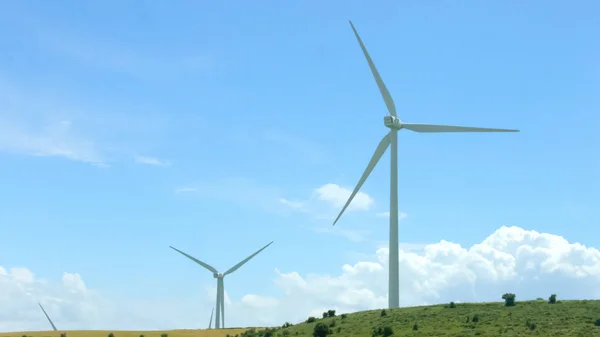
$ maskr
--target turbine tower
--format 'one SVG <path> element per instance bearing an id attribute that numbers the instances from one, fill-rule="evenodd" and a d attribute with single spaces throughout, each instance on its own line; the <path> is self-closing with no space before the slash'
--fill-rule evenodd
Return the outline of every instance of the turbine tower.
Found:
<path id="1" fill-rule="evenodd" d="M 208 329 L 211 329 L 212 327 L 212 318 L 213 320 L 214 307 L 211 312 L 210 320 L 209 321 L 209 325 Z"/>
<path id="2" fill-rule="evenodd" d="M 51 325 L 54 331 L 57 331 L 57 329 L 52 321 L 40 303 L 38 303 L 38 304 L 46 317 Z"/>
<path id="3" fill-rule="evenodd" d="M 398 229 L 398 171 L 397 167 L 398 163 L 397 132 L 403 129 L 423 133 L 464 132 L 518 132 L 520 130 L 484 128 L 456 126 L 404 123 L 397 117 L 395 105 L 392 98 L 378 72 L 361 39 L 352 22 L 349 23 L 367 61 L 370 69 L 389 112 L 389 116 L 384 116 L 384 125 L 391 130 L 385 135 L 377 147 L 366 169 L 333 224 L 335 225 L 360 189 L 386 150 L 391 145 L 390 201 L 389 259 L 389 308 L 399 308 L 399 252 Z"/>
<path id="4" fill-rule="evenodd" d="M 216 311 L 215 324 L 215 329 L 224 328 L 224 280 L 223 280 L 225 276 L 234 272 L 251 259 L 269 246 L 273 243 L 273 241 L 268 244 L 229 269 L 224 273 L 220 273 L 213 267 L 169 245 L 169 247 L 192 260 L 197 263 L 213 273 L 213 277 L 217 279 Z"/>

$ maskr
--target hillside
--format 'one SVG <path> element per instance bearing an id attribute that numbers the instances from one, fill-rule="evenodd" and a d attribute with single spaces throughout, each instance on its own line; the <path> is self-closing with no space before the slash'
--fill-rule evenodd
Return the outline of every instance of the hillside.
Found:
<path id="1" fill-rule="evenodd" d="M 169 337 L 196 337 L 243 336 L 282 337 L 293 336 L 312 337 L 316 324 L 323 323 L 328 327 L 331 337 L 388 337 L 384 332 L 386 327 L 390 328 L 394 336 L 563 336 L 600 337 L 600 326 L 595 325 L 600 318 L 600 301 L 583 300 L 579 301 L 560 301 L 555 304 L 550 304 L 545 300 L 519 302 L 513 307 L 505 307 L 503 302 L 493 303 L 479 303 L 457 304 L 455 308 L 451 308 L 447 305 L 441 305 L 405 308 L 386 310 L 382 317 L 382 310 L 374 310 L 318 319 L 310 323 L 304 323 L 271 329 L 267 333 L 262 329 L 251 331 L 243 329 L 208 330 L 181 330 L 165 331 Z M 59 337 L 59 333 L 49 332 L 27 332 L 23 333 L 0 333 L 0 337 Z M 160 337 L 162 331 L 147 332 L 113 331 L 115 337 Z M 67 331 L 67 337 L 107 337 L 109 331 Z M 381 328 L 380 334 L 373 335 L 373 328 Z M 475 316 L 479 319 L 476 323 L 472 320 Z M 419 329 L 414 330 L 415 323 Z"/>

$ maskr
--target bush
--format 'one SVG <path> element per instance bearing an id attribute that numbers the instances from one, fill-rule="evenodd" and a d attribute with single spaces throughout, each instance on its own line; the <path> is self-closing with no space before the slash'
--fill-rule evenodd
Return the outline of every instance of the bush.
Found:
<path id="1" fill-rule="evenodd" d="M 393 330 L 390 326 L 386 326 L 383 328 L 383 332 L 382 336 L 384 337 L 388 337 L 393 335 Z"/>
<path id="2" fill-rule="evenodd" d="M 286 337 L 290 335 L 290 331 L 286 329 L 285 328 L 282 332 L 282 336 Z"/>
<path id="3" fill-rule="evenodd" d="M 336 315 L 336 310 L 328 310 L 327 313 L 328 317 L 335 317 Z"/>
<path id="4" fill-rule="evenodd" d="M 505 293 L 505 294 L 501 296 L 503 297 L 501 298 L 505 300 L 505 306 L 515 306 L 515 301 L 516 295 L 511 293 Z"/>
<path id="5" fill-rule="evenodd" d="M 108 335 L 108 337 L 114 337 L 114 335 L 111 331 Z"/>
<path id="6" fill-rule="evenodd" d="M 328 313 L 327 312 L 323 312 L 322 317 L 323 318 L 327 318 L 328 317 Z"/>
<path id="7" fill-rule="evenodd" d="M 342 320 L 347 318 L 347 314 L 342 314 L 341 317 Z"/>
<path id="8" fill-rule="evenodd" d="M 382 317 L 387 316 L 387 312 L 384 308 L 383 310 L 381 310 L 380 316 Z"/>
<path id="9" fill-rule="evenodd" d="M 337 333 L 340 333 L 341 331 L 341 327 L 338 327 L 336 330 Z"/>
<path id="10" fill-rule="evenodd" d="M 285 322 L 282 326 L 282 328 L 287 328 L 293 325 L 294 324 L 288 323 L 290 322 Z"/>
<path id="11" fill-rule="evenodd" d="M 66 334 L 68 333 L 64 332 L 60 334 L 60 337 L 65 337 L 68 335 Z"/>
<path id="12" fill-rule="evenodd" d="M 330 330 L 328 326 L 323 323 L 317 323 L 314 328 L 313 331 L 313 336 L 316 337 L 323 337 L 327 336 L 330 332 Z"/>
<path id="13" fill-rule="evenodd" d="M 450 302 L 449 307 L 450 308 L 455 308 L 456 307 L 455 302 Z"/>
<path id="14" fill-rule="evenodd" d="M 474 324 L 475 323 L 479 322 L 479 318 L 477 314 L 473 316 L 471 320 Z"/>
<path id="15" fill-rule="evenodd" d="M 139 337 L 145 337 L 142 333 Z"/>
<path id="16" fill-rule="evenodd" d="M 419 328 L 417 323 L 413 323 L 415 324 L 413 325 L 412 330 L 416 331 L 416 330 L 420 329 Z"/>
<path id="17" fill-rule="evenodd" d="M 551 304 L 555 304 L 556 302 L 556 294 L 552 294 L 549 298 L 549 303 Z"/>
<path id="18" fill-rule="evenodd" d="M 168 337 L 168 334 L 166 333 L 161 333 L 161 337 Z"/>
<path id="19" fill-rule="evenodd" d="M 306 321 L 306 323 L 312 323 L 316 321 L 316 318 L 312 316 L 310 316 Z"/>
<path id="20" fill-rule="evenodd" d="M 536 328 L 536 324 L 535 323 L 531 323 L 529 319 L 527 319 L 526 324 L 526 325 L 530 330 L 534 330 Z"/>
<path id="21" fill-rule="evenodd" d="M 331 321 L 329 325 L 329 327 L 335 327 L 336 326 L 336 322 L 335 319 Z"/>
<path id="22" fill-rule="evenodd" d="M 274 335 L 274 329 L 272 329 L 266 328 L 264 331 L 263 336 L 266 337 L 273 337 Z M 260 336 L 260 331 L 259 334 Z"/>
<path id="23" fill-rule="evenodd" d="M 596 320 L 594 325 L 597 326 L 599 326 L 600 328 L 600 319 L 598 319 Z"/>
<path id="24" fill-rule="evenodd" d="M 544 301 L 544 299 L 540 297 L 536 298 L 537 301 Z"/>

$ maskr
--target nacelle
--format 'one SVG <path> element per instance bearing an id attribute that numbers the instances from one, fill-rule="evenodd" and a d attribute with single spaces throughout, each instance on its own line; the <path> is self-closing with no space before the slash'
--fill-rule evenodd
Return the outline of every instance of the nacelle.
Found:
<path id="1" fill-rule="evenodd" d="M 384 118 L 384 122 L 385 126 L 389 128 L 398 130 L 402 128 L 402 124 L 400 120 L 397 117 L 393 116 L 385 116 Z"/>

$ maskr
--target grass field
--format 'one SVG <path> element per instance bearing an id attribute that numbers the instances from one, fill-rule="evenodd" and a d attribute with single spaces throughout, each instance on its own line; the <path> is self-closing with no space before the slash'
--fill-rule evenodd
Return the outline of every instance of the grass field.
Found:
<path id="1" fill-rule="evenodd" d="M 294 336 L 311 337 L 316 324 L 323 323 L 329 328 L 329 337 L 389 337 L 384 332 L 384 327 L 395 336 L 572 336 L 589 337 L 600 336 L 600 326 L 595 325 L 600 318 L 600 301 L 585 300 L 581 301 L 560 301 L 555 304 L 550 304 L 544 300 L 519 302 L 513 307 L 505 307 L 503 302 L 493 303 L 479 303 L 457 304 L 455 308 L 451 308 L 447 305 L 441 305 L 405 308 L 386 310 L 384 316 L 381 309 L 317 319 L 315 322 L 292 325 L 285 328 L 279 327 L 265 333 L 264 328 L 251 331 L 244 329 L 204 330 L 181 330 L 145 332 L 139 331 L 113 331 L 115 337 L 160 337 L 162 333 L 168 333 L 168 337 L 202 337 L 235 336 L 290 337 Z M 25 332 L 21 333 L 0 333 L 0 337 L 59 337 L 60 333 L 50 332 Z M 67 337 L 107 337 L 110 331 L 67 331 Z M 380 333 L 372 333 L 380 328 Z M 474 322 L 475 315 L 479 319 Z"/>

